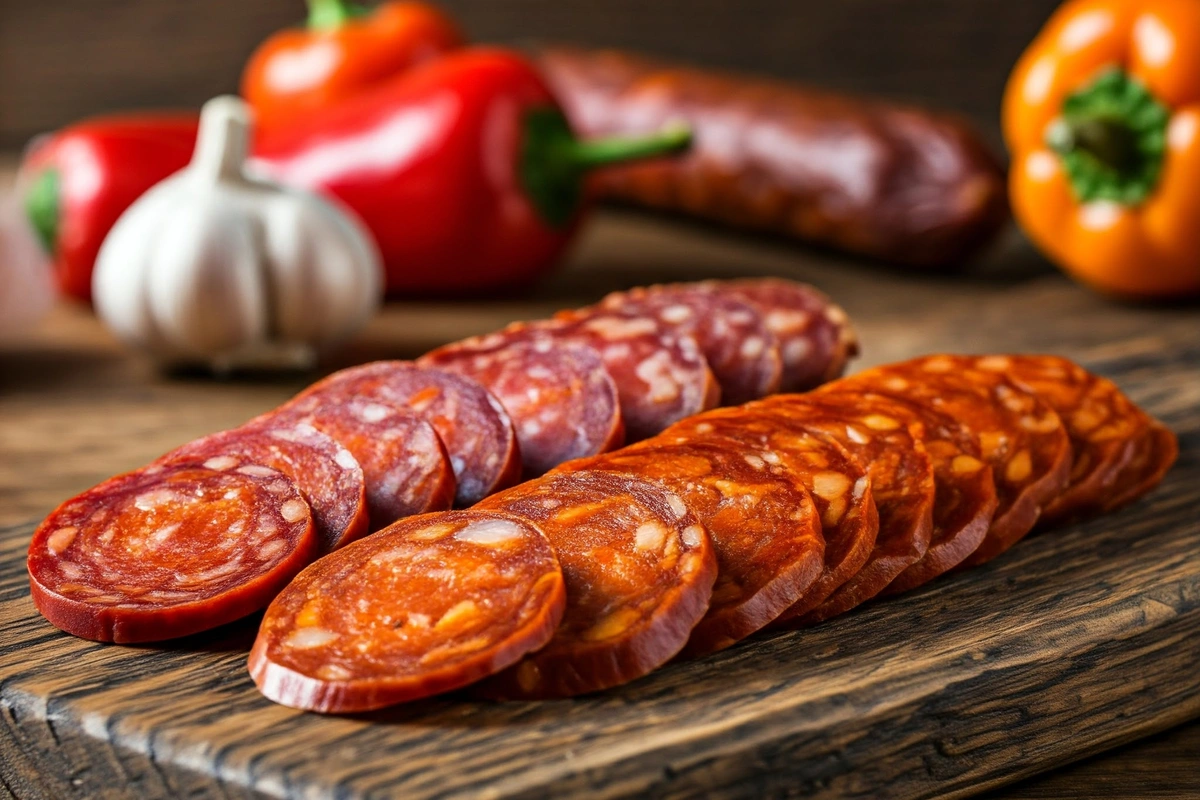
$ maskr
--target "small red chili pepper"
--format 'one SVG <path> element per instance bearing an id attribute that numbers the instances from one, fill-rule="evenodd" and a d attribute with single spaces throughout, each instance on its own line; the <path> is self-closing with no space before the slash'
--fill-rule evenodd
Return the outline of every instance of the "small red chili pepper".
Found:
<path id="1" fill-rule="evenodd" d="M 674 128 L 644 139 L 578 140 L 533 65 L 512 51 L 479 48 L 459 51 L 401 76 L 297 125 L 262 131 L 253 150 L 260 165 L 282 182 L 324 189 L 358 213 L 374 233 L 386 265 L 388 293 L 440 293 L 514 288 L 532 280 L 554 264 L 570 241 L 585 204 L 584 179 L 590 170 L 608 164 L 678 152 L 690 144 L 690 132 Z"/>
<path id="2" fill-rule="evenodd" d="M 393 0 L 369 9 L 344 0 L 307 0 L 310 11 L 307 28 L 283 30 L 264 41 L 250 58 L 242 75 L 241 93 L 254 109 L 259 128 L 275 127 L 301 115 L 316 113 L 406 70 L 463 46 L 463 36 L 453 21 L 436 7 L 413 0 Z"/>
<path id="3" fill-rule="evenodd" d="M 20 180 L 25 189 L 26 212 L 53 262 L 59 289 L 67 295 L 90 303 L 92 270 L 101 243 L 119 216 L 147 189 L 189 163 L 197 134 L 196 115 L 146 113 L 96 118 L 66 128 L 34 146 L 22 166 Z"/>

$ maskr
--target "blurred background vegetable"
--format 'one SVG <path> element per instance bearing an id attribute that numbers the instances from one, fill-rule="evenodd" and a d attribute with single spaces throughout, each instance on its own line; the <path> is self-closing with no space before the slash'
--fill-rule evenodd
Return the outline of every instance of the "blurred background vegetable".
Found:
<path id="1" fill-rule="evenodd" d="M 371 8 L 342 0 L 308 0 L 309 15 L 305 28 L 288 28 L 269 37 L 252 53 L 241 79 L 241 94 L 255 110 L 259 126 L 273 127 L 284 123 L 290 118 L 319 113 L 325 108 L 412 67 L 434 59 L 464 44 L 456 23 L 437 7 L 426 3 L 392 0 Z"/>
<path id="2" fill-rule="evenodd" d="M 1171 298 L 1200 292 L 1200 0 L 1073 0 L 1061 6 L 1021 58 L 1009 82 L 1004 99 L 1004 131 L 1012 157 L 1011 196 L 1015 215 L 1031 239 L 1069 274 L 1103 292 L 1139 298 Z"/>
<path id="3" fill-rule="evenodd" d="M 94 277 L 94 295 L 99 315 L 120 338 L 169 365 L 206 365 L 221 373 L 243 367 L 312 367 L 319 352 L 343 341 L 359 330 L 376 311 L 381 293 L 381 267 L 372 239 L 356 218 L 316 195 L 251 176 L 244 169 L 251 133 L 251 112 L 241 99 L 221 96 L 204 105 L 194 159 L 187 168 L 153 187 L 120 217 L 101 249 Z"/>
<path id="4" fill-rule="evenodd" d="M 195 114 L 142 112 L 98 117 L 77 123 L 33 143 L 22 167 L 19 183 L 23 205 L 46 254 L 52 258 L 58 285 L 63 294 L 87 302 L 91 299 L 93 267 L 103 240 L 118 218 L 144 191 L 187 164 L 194 148 L 197 121 Z"/>
<path id="5" fill-rule="evenodd" d="M 641 137 L 579 141 L 533 65 L 516 53 L 495 48 L 469 48 L 400 75 L 308 119 L 263 130 L 254 147 L 258 166 L 283 183 L 322 189 L 355 211 L 375 236 L 384 261 L 389 295 L 519 290 L 554 266 L 570 242 L 584 207 L 583 179 L 593 169 L 637 158 L 668 155 L 686 149 L 690 139 L 687 129 L 648 131 Z"/>
<path id="6" fill-rule="evenodd" d="M 19 83 L 0 73 L 0 146 L 93 110 L 190 105 L 237 82 L 265 120 L 259 163 L 282 180 L 332 193 L 364 219 L 383 251 L 391 295 L 519 290 L 560 261 L 580 221 L 582 164 L 678 150 L 681 142 L 655 137 L 666 123 L 688 119 L 699 133 L 693 155 L 605 175 L 591 185 L 609 196 L 905 265 L 959 269 L 990 243 L 1006 218 L 998 168 L 989 155 L 1000 139 L 997 100 L 1008 69 L 1055 2 L 913 0 L 901 8 L 881 0 L 853 0 L 835 5 L 758 0 L 731 9 L 724 4 L 548 3 L 544 0 L 351 3 L 344 0 L 310 0 L 305 24 L 300 0 L 212 0 L 203 7 L 127 0 L 99 15 L 83 0 L 64 0 L 51 6 L 6 9 L 0 47 L 26 65 Z M 1136 50 L 1165 45 L 1162 33 L 1189 26 L 1196 0 L 1159 0 L 1135 20 L 1133 0 L 1079 1 L 1060 12 L 1015 74 L 1004 114 L 1018 169 L 1010 179 L 1032 239 L 1067 269 L 1106 291 L 1141 297 L 1194 291 L 1190 241 L 1178 232 L 1189 218 L 1188 167 L 1158 169 L 1165 159 L 1183 165 L 1185 146 L 1156 160 L 1153 143 L 1184 142 L 1191 116 L 1177 112 L 1169 129 L 1165 121 L 1186 89 L 1191 46 L 1176 48 L 1172 67 Z M 87 300 L 94 257 L 111 222 L 139 193 L 186 162 L 191 121 L 185 118 L 122 116 L 71 126 L 32 149 L 21 175 L 29 215 L 56 264 L 61 288 Z M 399 133 L 384 126 L 422 115 L 400 113 L 404 92 L 378 95 L 372 110 L 363 96 L 399 85 L 410 70 L 430 74 L 467 41 L 572 41 L 625 47 L 672 59 L 631 79 L 602 59 L 598 70 L 546 65 L 552 92 L 514 66 L 506 83 L 486 68 L 460 78 L 456 103 L 472 94 L 471 107 L 563 103 L 584 134 L 650 135 L 650 145 L 580 148 L 559 121 L 532 134 L 530 124 L 462 119 L 434 134 L 431 113 Z M 1168 87 L 1136 106 L 1141 197 L 1076 199 L 1081 182 L 1096 187 L 1094 124 L 1057 124 L 1053 151 L 1036 122 L 1025 126 L 1020 147 L 1013 143 L 1013 108 L 1091 114 L 1143 79 Z M 1083 23 L 1105 16 L 1133 80 L 1091 86 L 1086 61 L 1050 42 L 1053 30 L 1082 30 L 1080 42 L 1105 39 Z M 1057 60 L 1076 92 L 1039 104 L 1011 90 L 1032 63 Z M 1066 165 L 1074 183 L 1058 195 L 1028 176 L 1026 150 L 1044 167 L 1046 154 Z M 1077 210 L 1081 217 L 1064 236 L 1041 232 Z M 728 68 L 799 82 L 747 81 L 724 72 Z M 1100 236 L 1097 227 L 1135 218 L 1118 236 Z M 472 127 L 485 153 L 451 134 Z M 869 107 L 840 93 L 846 91 L 881 98 Z M 49 70 L 47 63 L 88 63 L 88 69 Z M 965 115 L 976 129 L 956 123 L 937 108 Z M 1159 184 L 1176 200 L 1156 203 Z M 85 30 L 87 37 L 63 37 L 61 30 Z M 169 54 L 145 43 L 170 41 Z"/>
<path id="7" fill-rule="evenodd" d="M 385 261 L 387 290 L 393 295 L 520 289 L 553 267 L 571 241 L 584 204 L 583 182 L 588 172 L 609 164 L 678 152 L 689 144 L 688 130 L 678 128 L 647 136 L 579 142 L 532 65 L 518 54 L 497 49 L 467 49 L 373 85 L 320 111 L 269 126 L 256 137 L 257 166 L 285 183 L 328 193 L 344 202 L 369 227 Z M 55 255 L 65 293 L 86 301 L 91 297 L 91 264 L 115 218 L 142 193 L 186 164 L 196 135 L 193 117 L 146 114 L 101 118 L 68 127 L 45 138 L 22 167 L 26 207 L 48 253 Z"/>

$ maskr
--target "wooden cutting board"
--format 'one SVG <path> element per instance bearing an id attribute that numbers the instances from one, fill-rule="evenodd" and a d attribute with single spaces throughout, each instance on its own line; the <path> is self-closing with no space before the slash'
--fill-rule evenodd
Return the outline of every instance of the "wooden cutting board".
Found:
<path id="1" fill-rule="evenodd" d="M 572 264 L 529 301 L 394 305 L 341 360 L 412 355 L 440 342 L 594 299 L 609 289 L 661 279 L 777 273 L 815 282 L 843 303 L 857 324 L 864 346 L 863 366 L 931 351 L 1053 351 L 1072 357 L 1113 379 L 1181 435 L 1181 460 L 1157 493 L 1116 515 L 1034 537 L 986 567 L 948 577 L 910 595 L 875 604 L 809 631 L 764 636 L 708 658 L 669 667 L 627 687 L 567 702 L 491 704 L 449 696 L 370 715 L 325 718 L 272 705 L 257 694 L 243 668 L 255 620 L 161 647 L 104 646 L 62 635 L 39 618 L 28 599 L 23 553 L 35 521 L 66 496 L 192 437 L 233 425 L 277 403 L 313 377 L 216 383 L 193 376 L 162 377 L 120 352 L 87 315 L 62 310 L 30 342 L 0 349 L 0 533 L 0 797 L 467 797 L 766 796 L 783 793 L 828 797 L 963 796 L 1010 782 L 1200 716 L 1200 316 L 1194 308 L 1147 309 L 1111 304 L 1071 285 L 1020 248 L 1004 250 L 984 270 L 956 278 L 905 277 L 799 251 L 636 218 L 608 216 L 592 229 Z"/>

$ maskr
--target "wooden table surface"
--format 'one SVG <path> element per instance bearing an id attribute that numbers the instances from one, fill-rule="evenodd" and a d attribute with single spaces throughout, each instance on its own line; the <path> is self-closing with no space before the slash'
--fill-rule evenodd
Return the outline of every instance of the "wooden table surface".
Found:
<path id="1" fill-rule="evenodd" d="M 1019 565 L 1026 560 L 1038 577 L 1031 596 L 1066 603 L 1084 596 L 1090 572 L 1055 574 L 1054 558 L 1066 564 L 1096 542 L 1107 542 L 1116 558 L 1144 533 L 1147 548 L 1162 547 L 1163 575 L 1150 571 L 1135 579 L 1172 588 L 1174 598 L 1143 598 L 1141 623 L 1163 635 L 1164 659 L 1184 670 L 1173 686 L 1108 687 L 1082 682 L 1066 700 L 1093 715 L 1095 739 L 1060 707 L 1051 715 L 1077 741 L 1025 748 L 1020 741 L 979 746 L 993 758 L 986 769 L 971 771 L 971 755 L 938 752 L 965 769 L 941 779 L 931 765 L 915 796 L 972 795 L 1200 716 L 1200 696 L 1186 670 L 1200 670 L 1200 636 L 1179 638 L 1168 622 L 1195 622 L 1200 604 L 1200 569 L 1190 556 L 1200 550 L 1200 505 L 1195 484 L 1200 446 L 1200 315 L 1195 307 L 1147 309 L 1111 303 L 1067 283 L 1012 237 L 976 271 L 952 278 L 908 276 L 774 243 L 750 240 L 654 219 L 609 213 L 592 226 L 566 269 L 545 283 L 533 298 L 452 303 L 418 303 L 391 305 L 330 368 L 374 358 L 412 356 L 443 342 L 590 301 L 613 288 L 666 280 L 774 273 L 813 282 L 841 302 L 854 320 L 864 347 L 859 367 L 933 351 L 1049 351 L 1067 355 L 1117 380 L 1133 397 L 1181 433 L 1181 465 L 1161 494 L 1113 519 L 1062 533 L 1074 553 L 1057 553 L 1055 540 L 1039 536 L 978 585 L 956 576 L 919 601 L 987 585 L 989 579 L 1020 583 Z M 77 308 L 61 307 L 25 341 L 0 346 L 0 532 L 7 532 L 4 558 L 19 559 L 29 526 L 67 496 L 115 473 L 144 463 L 176 444 L 238 423 L 277 404 L 314 377 L 259 376 L 226 383 L 192 375 L 163 377 L 142 361 L 121 351 L 94 319 Z M 998 798 L 1200 796 L 1200 725 L 1194 724 L 989 795 Z M 11 737 L 19 724 L 4 676 L 24 654 L 0 644 L 0 700 Z M 11 765 L 0 767 L 0 795 L 21 796 L 37 783 Z M 723 661 L 744 678 L 756 674 L 737 651 Z M 1118 699 L 1107 712 L 1088 693 L 1102 690 Z M 880 605 L 843 624 L 869 625 Z M 1010 735 L 1038 722 L 1027 718 L 1012 720 Z M 1186 556 L 1166 575 L 1173 547 Z M 863 797 L 884 794 L 880 787 L 855 786 Z M 752 644 L 769 652 L 786 646 L 777 640 Z M 1099 610 L 1113 598 L 1099 591 L 1093 600 Z M 991 737 L 1003 741 L 1009 724 L 1002 722 Z M 1011 771 L 995 760 L 998 751 L 1011 760 Z M 1122 580 L 1097 571 L 1095 581 Z M 1095 663 L 1097 676 L 1111 664 Z M 49 628 L 35 630 L 42 643 Z"/>

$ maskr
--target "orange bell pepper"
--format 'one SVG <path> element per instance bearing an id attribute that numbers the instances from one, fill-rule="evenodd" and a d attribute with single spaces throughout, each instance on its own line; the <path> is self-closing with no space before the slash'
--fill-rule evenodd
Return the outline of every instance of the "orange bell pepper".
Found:
<path id="1" fill-rule="evenodd" d="M 416 65 L 463 46 L 464 39 L 455 23 L 438 9 L 420 1 L 391 0 L 370 10 L 343 0 L 307 0 L 310 11 L 307 28 L 284 30 L 268 38 L 251 56 L 242 75 L 241 93 L 255 111 L 258 128 L 272 128 L 300 116 L 320 111 Z"/>
<path id="2" fill-rule="evenodd" d="M 1200 0 L 1071 0 L 1060 7 L 1021 58 L 1008 82 L 1003 103 L 1003 130 L 1011 156 L 1010 195 L 1015 217 L 1036 245 L 1068 273 L 1102 292 L 1133 298 L 1163 298 L 1200 293 Z"/>

